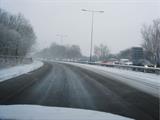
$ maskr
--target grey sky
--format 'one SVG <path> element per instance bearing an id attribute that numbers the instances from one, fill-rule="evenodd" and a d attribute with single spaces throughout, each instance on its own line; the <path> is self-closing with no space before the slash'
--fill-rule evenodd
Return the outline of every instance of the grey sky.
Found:
<path id="1" fill-rule="evenodd" d="M 55 35 L 58 34 L 64 34 L 69 37 L 65 37 L 63 43 L 66 44 L 78 44 L 81 48 L 84 55 L 89 55 L 90 41 L 91 19 L 91 14 L 86 12 L 81 11 L 82 8 L 86 9 L 101 10 L 106 11 L 103 13 L 99 13 L 95 14 L 94 19 L 94 36 L 93 34 L 94 45 L 102 43 L 108 45 L 112 53 L 116 53 L 123 49 L 128 48 L 132 46 L 138 46 L 141 44 L 142 40 L 140 32 L 141 27 L 144 23 L 149 24 L 151 23 L 153 19 L 160 17 L 160 4 L 159 0 L 122 0 L 77 0 L 73 1 L 65 0 L 0 0 L 0 7 L 5 9 L 10 12 L 15 14 L 20 12 L 28 19 L 33 26 L 37 37 L 38 47 L 43 48 L 49 46 L 53 42 L 60 43 L 60 38 Z"/>

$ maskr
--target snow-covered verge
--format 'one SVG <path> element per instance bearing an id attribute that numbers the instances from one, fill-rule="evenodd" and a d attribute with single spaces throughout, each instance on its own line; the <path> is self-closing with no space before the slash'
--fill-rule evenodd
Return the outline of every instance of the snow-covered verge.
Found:
<path id="1" fill-rule="evenodd" d="M 69 108 L 57 107 L 50 107 L 35 105 L 1 105 L 0 108 L 0 119 L 6 120 L 10 119 L 23 120 L 132 120 L 129 118 L 125 117 L 109 113 L 94 111 L 90 110 L 78 109 Z"/>
<path id="2" fill-rule="evenodd" d="M 99 74 L 101 74 L 108 77 L 125 83 L 131 86 L 139 89 L 143 91 L 153 95 L 157 97 L 157 96 L 160 97 L 160 75 L 159 75 L 148 73 L 139 72 L 127 70 L 115 68 L 102 66 L 94 65 L 83 64 L 77 63 L 69 63 L 65 62 L 68 64 L 74 65 L 79 67 L 93 71 Z"/>
<path id="3" fill-rule="evenodd" d="M 0 82 L 13 78 L 27 73 L 35 70 L 43 66 L 43 62 L 37 61 L 33 61 L 33 63 L 29 64 L 23 64 L 12 67 L 7 68 L 3 69 L 0 69 Z"/>

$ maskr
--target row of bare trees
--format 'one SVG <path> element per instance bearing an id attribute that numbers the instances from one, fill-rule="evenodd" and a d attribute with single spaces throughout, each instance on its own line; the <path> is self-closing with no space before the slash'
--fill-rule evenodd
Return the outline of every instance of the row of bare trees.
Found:
<path id="1" fill-rule="evenodd" d="M 15 56 L 25 56 L 30 49 L 31 47 L 35 42 L 36 37 L 32 27 L 30 23 L 25 19 L 23 15 L 19 14 L 17 15 L 13 15 L 9 13 L 2 9 L 0 9 L 0 55 Z"/>
<path id="2" fill-rule="evenodd" d="M 36 54 L 37 57 L 50 58 L 52 58 L 57 59 L 55 58 L 62 59 L 74 59 L 81 58 L 82 54 L 81 53 L 80 47 L 77 45 L 66 45 L 68 46 L 60 45 L 55 43 L 51 43 L 53 44 L 48 48 L 43 49 L 43 50 Z"/>

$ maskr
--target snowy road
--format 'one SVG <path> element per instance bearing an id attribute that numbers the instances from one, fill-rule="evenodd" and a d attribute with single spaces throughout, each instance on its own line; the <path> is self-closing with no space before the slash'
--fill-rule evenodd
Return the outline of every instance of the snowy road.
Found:
<path id="1" fill-rule="evenodd" d="M 118 81 L 121 82 L 122 82 L 135 88 L 152 95 L 156 97 L 160 97 L 160 75 L 149 73 L 138 72 L 134 71 L 121 69 L 110 67 L 101 66 L 95 65 L 84 64 L 74 63 L 65 63 L 68 64 L 73 65 L 79 67 L 92 71 L 99 74 L 103 76 L 105 76 Z"/>
<path id="2" fill-rule="evenodd" d="M 115 81 L 112 77 L 103 76 L 92 71 L 71 65 L 67 64 L 59 63 L 51 63 L 43 65 L 45 66 L 38 70 L 22 76 L 16 78 L 12 80 L 8 80 L 0 83 L 0 104 L 34 104 L 51 106 L 66 107 L 79 108 L 95 110 L 103 111 L 112 113 L 140 120 L 158 120 L 159 114 L 159 99 L 156 97 L 131 87 L 119 81 Z"/>

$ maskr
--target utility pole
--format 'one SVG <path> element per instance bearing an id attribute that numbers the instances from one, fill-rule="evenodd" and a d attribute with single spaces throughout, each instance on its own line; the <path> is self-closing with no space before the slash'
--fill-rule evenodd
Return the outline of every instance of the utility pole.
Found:
<path id="1" fill-rule="evenodd" d="M 62 44 L 63 46 L 63 41 L 66 36 L 67 38 L 67 35 L 61 34 L 56 34 L 56 36 L 60 37 L 61 46 Z"/>

